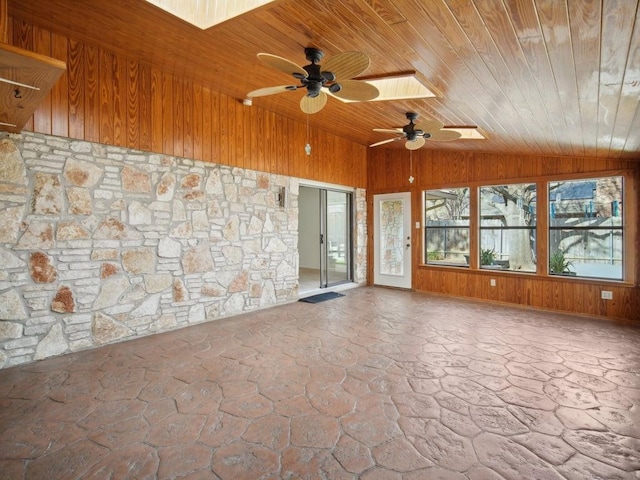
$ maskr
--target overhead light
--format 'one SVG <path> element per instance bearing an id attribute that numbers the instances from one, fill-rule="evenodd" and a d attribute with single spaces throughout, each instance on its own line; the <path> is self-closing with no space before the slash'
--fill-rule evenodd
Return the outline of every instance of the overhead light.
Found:
<path id="1" fill-rule="evenodd" d="M 448 127 L 446 126 L 441 129 L 446 130 L 455 131 L 461 134 L 460 139 L 464 140 L 465 139 L 486 139 L 486 138 L 479 129 L 478 127 Z"/>
<path id="2" fill-rule="evenodd" d="M 362 80 L 375 86 L 380 92 L 379 96 L 371 101 L 399 100 L 425 98 L 435 97 L 437 95 L 424 85 L 416 76 L 415 72 L 406 72 L 395 75 L 386 75 L 383 77 L 358 77 L 358 80 Z M 350 101 L 338 97 L 334 97 L 345 103 L 349 103 Z"/>
<path id="3" fill-rule="evenodd" d="M 199 28 L 204 30 L 237 16 L 272 2 L 274 0 L 146 0 L 146 1 L 187 22 Z"/>

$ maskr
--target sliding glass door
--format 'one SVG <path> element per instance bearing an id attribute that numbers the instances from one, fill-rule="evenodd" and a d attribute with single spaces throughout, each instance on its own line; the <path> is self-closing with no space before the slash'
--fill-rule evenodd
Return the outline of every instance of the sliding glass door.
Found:
<path id="1" fill-rule="evenodd" d="M 299 199 L 299 259 L 300 291 L 303 292 L 323 288 L 346 282 L 351 282 L 353 278 L 352 255 L 352 232 L 353 228 L 352 193 L 343 191 L 301 185 Z"/>
<path id="2" fill-rule="evenodd" d="M 351 246 L 351 193 L 320 189 L 320 195 L 321 213 L 321 243 L 320 247 L 321 263 L 321 287 L 333 285 L 344 282 L 351 281 L 352 277 Z"/>

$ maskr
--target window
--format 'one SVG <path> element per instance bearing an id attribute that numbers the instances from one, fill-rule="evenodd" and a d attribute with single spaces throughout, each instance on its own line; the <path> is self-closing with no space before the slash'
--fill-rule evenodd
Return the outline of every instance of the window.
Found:
<path id="1" fill-rule="evenodd" d="M 480 188 L 480 268 L 530 272 L 536 272 L 536 184 L 512 184 L 509 185 L 484 186 Z"/>
<path id="2" fill-rule="evenodd" d="M 580 277 L 604 278 L 621 280 L 623 276 L 623 181 L 621 176 L 603 178 L 549 182 L 549 273 L 553 275 L 574 275 Z"/>
<path id="3" fill-rule="evenodd" d="M 425 264 L 441 264 L 463 266 L 469 266 L 469 239 L 470 235 L 469 222 L 469 187 L 452 189 L 430 190 L 424 192 L 425 258 Z"/>

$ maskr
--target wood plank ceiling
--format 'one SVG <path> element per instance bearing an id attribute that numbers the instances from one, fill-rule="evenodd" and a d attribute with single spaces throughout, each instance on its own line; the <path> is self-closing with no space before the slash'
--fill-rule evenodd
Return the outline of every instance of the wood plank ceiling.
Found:
<path id="1" fill-rule="evenodd" d="M 523 154 L 562 155 L 640 159 L 640 12 L 638 0 L 344 0 L 280 0 L 204 31 L 184 22 L 142 0 L 9 0 L 9 15 L 29 21 L 205 85 L 242 101 L 248 91 L 263 87 L 294 83 L 287 76 L 256 61 L 256 53 L 265 52 L 287 58 L 300 65 L 306 65 L 303 48 L 311 45 L 325 51 L 325 59 L 346 50 L 364 51 L 372 59 L 366 77 L 412 71 L 439 96 L 427 99 L 343 104 L 332 97 L 321 112 L 310 116 L 310 125 L 366 145 L 388 138 L 372 129 L 405 125 L 405 111 L 416 111 L 423 120 L 435 118 L 450 126 L 478 126 L 488 139 L 428 144 L 426 148 Z M 255 105 L 303 122 L 307 120 L 299 108 L 301 90 L 253 99 Z M 404 148 L 401 141 L 375 148 Z"/>

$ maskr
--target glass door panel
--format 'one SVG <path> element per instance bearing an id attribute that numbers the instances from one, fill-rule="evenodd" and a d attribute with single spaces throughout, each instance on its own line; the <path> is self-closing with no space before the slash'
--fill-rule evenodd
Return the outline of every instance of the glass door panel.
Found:
<path id="1" fill-rule="evenodd" d="M 326 196 L 325 209 L 326 215 L 325 222 L 326 254 L 326 284 L 329 285 L 351 280 L 351 243 L 350 234 L 351 216 L 350 193 L 326 190 Z"/>
<path id="2" fill-rule="evenodd" d="M 386 286 L 411 289 L 411 266 L 411 195 L 407 192 L 399 193 L 374 195 L 374 284 Z"/>
<path id="3" fill-rule="evenodd" d="M 298 240 L 299 262 L 299 284 L 301 293 L 353 281 L 352 250 L 352 232 L 353 228 L 352 193 L 301 185 L 299 193 L 299 233 Z"/>

